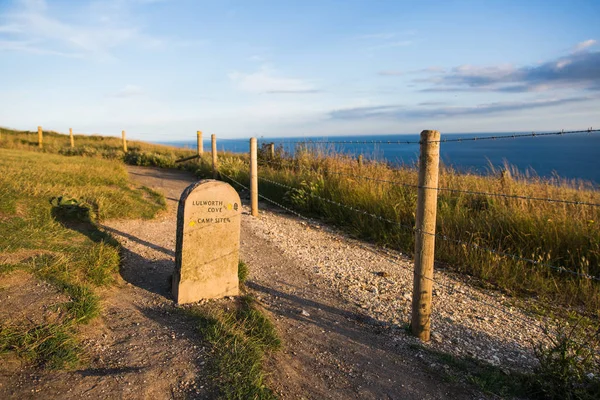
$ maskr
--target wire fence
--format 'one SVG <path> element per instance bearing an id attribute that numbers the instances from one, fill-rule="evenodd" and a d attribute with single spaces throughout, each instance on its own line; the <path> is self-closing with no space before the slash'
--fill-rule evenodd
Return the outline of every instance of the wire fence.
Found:
<path id="1" fill-rule="evenodd" d="M 484 246 L 458 239 L 448 237 L 448 236 L 421 230 L 413 226 L 403 224 L 381 216 L 338 202 L 317 195 L 309 192 L 307 194 L 312 197 L 320 200 L 352 211 L 362 215 L 368 216 L 375 219 L 389 223 L 414 232 L 419 232 L 428 235 L 433 236 L 438 239 L 452 242 L 456 244 L 463 245 L 473 249 L 485 251 L 496 255 L 513 259 L 513 260 L 526 262 L 537 266 L 549 268 L 559 272 L 571 274 L 578 277 L 600 281 L 600 277 L 586 274 L 562 267 L 553 265 L 517 255 L 497 250 Z M 296 188 L 259 176 L 259 180 L 290 190 L 298 190 Z"/>
<path id="2" fill-rule="evenodd" d="M 455 230 L 454 234 L 436 232 L 436 223 L 429 229 L 424 229 L 424 224 L 419 225 L 418 216 L 413 215 L 415 222 L 396 213 L 388 213 L 377 207 L 365 209 L 355 204 L 364 204 L 342 197 L 330 197 L 337 193 L 326 190 L 305 190 L 305 188 L 325 186 L 329 183 L 350 182 L 349 191 L 353 180 L 363 180 L 379 185 L 397 186 L 417 191 L 419 196 L 428 192 L 446 193 L 448 200 L 461 195 L 496 198 L 533 203 L 550 203 L 566 206 L 557 209 L 583 215 L 592 215 L 600 204 L 593 195 L 563 192 L 573 198 L 560 198 L 551 195 L 545 196 L 478 190 L 472 190 L 468 187 L 454 187 L 460 182 L 449 180 L 455 184 L 437 187 L 437 177 L 433 184 L 424 184 L 419 170 L 419 182 L 415 183 L 405 179 L 417 175 L 404 175 L 402 180 L 395 179 L 397 171 L 386 164 L 383 176 L 392 176 L 392 180 L 380 176 L 377 172 L 377 162 L 373 162 L 374 169 L 364 165 L 361 155 L 356 162 L 347 156 L 340 162 L 331 164 L 325 161 L 325 157 L 309 145 L 334 144 L 420 144 L 422 157 L 424 147 L 439 146 L 447 142 L 472 142 L 480 140 L 491 140 L 600 132 L 590 128 L 586 130 L 548 132 L 494 136 L 443 139 L 438 136 L 424 136 L 418 141 L 386 141 L 382 140 L 362 141 L 296 141 L 288 143 L 301 146 L 309 153 L 314 150 L 314 158 L 304 158 L 297 153 L 287 153 L 281 150 L 276 155 L 273 142 L 263 147 L 259 156 L 251 151 L 249 164 L 244 166 L 250 169 L 249 177 L 251 184 L 247 185 L 220 169 L 219 174 L 234 184 L 250 192 L 251 200 L 255 196 L 303 220 L 315 221 L 300 211 L 315 206 L 317 210 L 346 217 L 352 214 L 383 223 L 380 228 L 386 230 L 396 228 L 408 235 L 414 235 L 418 247 L 418 237 L 428 237 L 466 250 L 456 250 L 455 255 L 481 254 L 473 258 L 478 262 L 485 260 L 502 265 L 501 259 L 508 260 L 524 274 L 540 270 L 538 276 L 557 277 L 562 275 L 576 278 L 577 282 L 590 281 L 594 286 L 600 281 L 600 277 L 593 273 L 597 268 L 583 268 L 578 264 L 568 265 L 563 260 L 569 258 L 539 256 L 537 250 L 529 257 L 512 244 L 505 248 L 491 236 L 482 238 L 477 232 L 468 232 L 467 239 L 461 238 L 462 232 Z M 381 247 L 349 239 L 356 246 L 381 256 L 413 274 L 416 285 L 417 279 L 422 279 L 447 290 L 451 293 L 456 290 L 455 286 L 434 278 L 432 273 L 417 268 L 416 261 L 414 269 L 406 264 L 406 258 Z M 532 323 L 531 317 L 521 310 L 517 314 L 504 306 L 461 291 L 471 299 L 508 316 L 528 329 L 534 329 L 547 333 L 548 327 Z M 295 196 L 309 196 L 313 201 L 311 205 L 299 206 L 291 199 Z M 348 177 L 352 181 L 327 181 L 330 176 Z M 550 304 L 544 304 L 549 309 L 569 310 Z M 415 300 L 415 287 L 413 291 L 413 314 L 419 300 Z M 338 214 L 335 208 L 349 210 L 350 214 Z M 585 207 L 591 211 L 580 214 L 577 207 Z M 368 226 L 371 222 L 360 222 L 360 226 Z M 434 309 L 423 314 L 429 316 Z M 386 194 L 378 190 L 372 193 Z M 252 215 L 258 215 L 258 211 L 252 211 Z M 423 159 L 418 165 L 423 168 Z M 378 174 L 369 177 L 369 172 Z M 252 187 L 258 187 L 254 194 Z M 425 139 L 433 137 L 440 140 Z M 334 206 L 325 208 L 325 204 Z M 526 207 L 534 207 L 532 203 Z M 413 330 L 416 335 L 423 337 Z M 411 194 L 409 198 L 416 198 Z"/>
<path id="3" fill-rule="evenodd" d="M 462 142 L 489 140 L 496 140 L 541 137 L 548 136 L 556 136 L 573 134 L 594 133 L 600 132 L 600 129 L 595 129 L 589 128 L 584 130 L 580 130 L 545 132 L 518 133 L 507 135 L 478 136 L 472 137 L 466 137 L 424 141 L 406 140 L 309 140 L 287 141 L 276 141 L 275 144 L 286 144 L 303 145 L 308 144 L 313 145 L 332 144 L 336 145 L 343 144 L 349 144 L 353 145 L 362 144 L 377 144 L 381 145 L 402 144 L 408 144 L 439 143 Z M 266 140 L 262 142 L 270 142 Z"/>
<path id="4" fill-rule="evenodd" d="M 359 241 L 353 241 L 352 243 L 362 249 L 381 257 L 387 258 L 391 263 L 404 269 L 443 288 L 447 289 L 450 294 L 456 292 L 456 287 L 438 280 L 429 277 L 422 274 L 419 274 L 405 264 L 406 259 L 399 255 L 393 254 L 380 248 L 369 246 Z M 532 321 L 527 319 L 493 303 L 486 301 L 467 292 L 462 293 L 473 300 L 485 305 L 510 317 L 515 320 L 524 327 L 530 328 L 532 327 L 540 332 L 545 333 L 548 328 L 536 324 L 532 325 Z M 260 198 L 286 211 L 302 220 L 310 222 L 314 220 L 270 198 L 259 193 Z M 348 208 L 361 214 L 366 215 L 398 225 L 414 232 L 415 228 L 407 225 L 398 224 L 398 223 L 352 207 L 326 199 L 320 198 L 322 200 L 327 201 L 342 207 Z M 248 187 L 230 176 L 221 172 L 221 175 L 240 187 L 249 191 Z M 259 176 L 259 181 L 262 180 L 269 183 L 280 185 L 279 183 Z M 286 187 L 292 189 L 291 187 Z"/>
<path id="5" fill-rule="evenodd" d="M 300 165 L 285 165 L 282 160 L 277 162 L 266 160 L 260 160 L 268 166 L 273 166 L 283 168 L 287 167 L 311 173 L 319 173 L 343 176 L 355 179 L 360 179 L 380 183 L 395 185 L 409 188 L 420 189 L 435 190 L 441 192 L 446 192 L 497 197 L 512 199 L 532 201 L 541 201 L 545 202 L 566 204 L 573 205 L 582 205 L 594 207 L 600 207 L 600 203 L 596 203 L 584 201 L 559 199 L 519 195 L 478 191 L 472 191 L 447 187 L 429 187 L 403 182 L 370 177 L 325 168 L 321 168 L 317 171 Z"/>

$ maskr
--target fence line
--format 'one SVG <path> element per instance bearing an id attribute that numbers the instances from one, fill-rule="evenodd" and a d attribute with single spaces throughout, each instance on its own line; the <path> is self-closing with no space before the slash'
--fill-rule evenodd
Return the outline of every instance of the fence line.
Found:
<path id="1" fill-rule="evenodd" d="M 589 128 L 586 130 L 580 130 L 566 131 L 562 130 L 559 132 L 543 132 L 539 133 L 533 132 L 529 134 L 517 134 L 509 135 L 493 136 L 489 136 L 469 138 L 445 139 L 441 139 L 437 141 L 431 141 L 428 143 L 436 143 L 459 142 L 488 140 L 505 139 L 511 139 L 529 137 L 552 136 L 557 135 L 574 134 L 600 132 L 600 129 L 595 129 Z"/>
<path id="2" fill-rule="evenodd" d="M 379 256 L 387 257 L 388 261 L 420 277 L 428 280 L 446 289 L 453 295 L 456 291 L 456 287 L 417 273 L 415 270 L 402 264 L 403 259 L 399 255 L 391 254 L 386 250 L 381 248 L 369 246 L 357 240 L 350 240 L 354 245 Z M 528 329 L 532 327 L 543 334 L 548 334 L 549 327 L 543 327 L 536 324 L 531 325 L 531 320 L 526 319 L 492 303 L 484 300 L 465 291 L 460 293 L 474 301 L 481 303 L 514 319 L 522 326 Z M 258 196 L 268 202 L 288 212 L 305 221 L 312 222 L 312 219 L 297 212 L 259 193 Z M 220 172 L 220 175 L 223 176 L 246 190 L 251 191 L 249 188 L 225 173 Z M 587 349 L 593 351 L 588 345 L 583 345 Z M 547 303 L 547 307 L 556 308 Z M 267 179 L 258 177 L 260 179 L 266 180 Z M 395 221 L 386 220 L 393 223 Z"/>
<path id="3" fill-rule="evenodd" d="M 453 294 L 456 292 L 456 287 L 442 282 L 418 273 L 409 267 L 400 262 L 404 261 L 399 255 L 391 254 L 383 249 L 369 246 L 357 240 L 352 240 L 353 244 L 376 255 L 385 257 L 394 264 L 420 277 L 428 280 L 446 289 Z M 525 327 L 529 328 L 532 326 L 530 321 L 503 308 L 472 295 L 465 291 L 463 294 L 472 300 L 477 301 L 485 305 L 503 313 L 517 320 Z M 259 197 L 272 204 L 288 212 L 305 221 L 312 222 L 312 219 L 293 210 L 259 193 Z M 227 174 L 220 172 L 220 174 L 244 189 L 249 191 L 249 188 Z M 541 332 L 545 332 L 545 329 L 537 325 L 532 325 Z M 269 181 L 264 178 L 258 177 L 261 180 Z"/>
<path id="4" fill-rule="evenodd" d="M 470 249 L 488 253 L 492 255 L 491 259 L 498 263 L 496 256 L 530 264 L 534 267 L 523 270 L 550 270 L 600 282 L 600 277 L 583 272 L 585 268 L 579 271 L 552 264 L 493 248 L 477 244 L 473 238 L 465 240 L 459 239 L 435 232 L 435 212 L 437 208 L 437 195 L 439 191 L 508 198 L 520 200 L 542 201 L 573 205 L 598 207 L 597 203 L 575 200 L 571 200 L 466 190 L 449 187 L 438 188 L 438 173 L 439 147 L 441 143 L 530 137 L 599 132 L 590 128 L 588 130 L 551 132 L 450 139 L 442 139 L 437 131 L 422 131 L 420 141 L 396 141 L 396 143 L 420 144 L 420 160 L 419 181 L 417 185 L 409 183 L 351 174 L 326 168 L 309 169 L 301 165 L 290 165 L 291 169 L 306 170 L 311 173 L 344 175 L 356 179 L 364 179 L 382 183 L 419 189 L 417 212 L 417 226 L 411 226 L 359 208 L 306 191 L 310 197 L 392 225 L 413 233 L 415 237 L 415 247 L 414 270 L 402 263 L 393 263 L 413 272 L 411 327 L 413 334 L 425 341 L 429 341 L 431 315 L 432 287 L 434 283 L 453 292 L 455 287 L 433 279 L 434 240 L 438 239 Z M 311 220 L 280 202 L 259 193 L 259 181 L 280 187 L 293 193 L 298 188 L 264 177 L 258 171 L 257 139 L 253 137 L 250 141 L 250 188 L 221 171 L 221 176 L 250 191 L 252 216 L 258 216 L 258 197 L 303 219 Z M 470 298 L 508 315 L 528 328 L 532 325 L 531 321 L 519 315 L 514 314 L 502 307 L 482 300 L 467 293 Z M 274 143 L 269 143 L 262 147 L 266 153 L 260 163 L 284 169 L 283 159 L 278 163 L 274 162 L 275 158 Z M 374 141 L 325 141 L 291 142 L 297 145 L 306 145 L 306 150 L 311 151 L 309 144 L 338 144 L 385 143 L 392 144 L 393 141 Z M 382 253 L 359 243 L 358 246 L 380 255 Z M 426 224 L 419 216 L 429 216 L 430 222 Z M 431 163 L 430 176 L 423 168 Z M 429 202 L 425 200 L 429 193 L 434 195 Z M 359 168 L 362 166 L 362 157 L 358 157 Z M 535 328 L 545 332 L 547 331 L 534 324 Z M 388 253 L 384 255 L 388 259 L 392 256 Z"/>
<path id="5" fill-rule="evenodd" d="M 600 132 L 600 129 L 595 129 L 589 128 L 584 130 L 580 130 L 545 132 L 521 134 L 485 136 L 467 138 L 443 139 L 430 141 L 390 140 L 315 140 L 293 141 L 272 141 L 276 144 L 298 144 L 302 145 L 307 144 L 391 144 L 410 144 L 433 143 L 464 142 L 473 141 L 490 140 L 513 139 L 529 137 L 535 137 L 561 135 L 587 133 L 593 133 Z"/>
<path id="6" fill-rule="evenodd" d="M 475 191 L 471 191 L 446 187 L 439 187 L 435 188 L 431 187 L 421 186 L 417 184 L 411 184 L 399 181 L 387 180 L 341 172 L 322 168 L 322 172 L 329 174 L 332 174 L 371 181 L 380 183 L 384 183 L 411 188 L 420 189 L 420 188 L 425 189 L 450 192 L 456 193 L 469 194 L 508 198 L 523 200 L 543 201 L 547 202 L 568 204 L 573 205 L 579 205 L 596 207 L 600 207 L 600 203 L 595 203 L 580 201 L 526 196 L 518 195 L 512 195 L 503 193 L 499 193 Z M 312 173 L 319 172 L 300 165 L 294 166 L 290 165 L 290 169 L 296 167 L 301 170 Z M 262 160 L 260 161 L 270 165 L 275 165 L 281 168 L 285 168 L 282 162 L 278 163 L 267 160 Z"/>
<path id="7" fill-rule="evenodd" d="M 500 197 L 512 199 L 523 200 L 543 201 L 551 203 L 558 203 L 585 206 L 600 207 L 600 203 L 592 203 L 584 201 L 572 200 L 555 199 L 547 197 L 532 197 L 513 194 L 486 192 L 473 191 L 461 189 L 457 189 L 446 187 L 438 187 L 436 188 L 424 186 L 420 186 L 416 184 L 388 180 L 375 178 L 368 176 L 350 174 L 325 168 L 321 168 L 323 173 L 344 176 L 351 178 L 355 178 L 362 179 L 374 182 L 384 183 L 416 189 L 425 189 L 456 193 L 471 194 L 494 197 Z M 290 165 L 289 168 L 293 169 L 295 168 L 312 173 L 319 172 L 298 164 L 297 166 Z M 282 164 L 267 160 L 260 161 L 270 165 L 275 165 L 281 168 L 289 167 Z"/>
<path id="8" fill-rule="evenodd" d="M 419 230 L 412 226 L 406 225 L 375 214 L 322 197 L 309 192 L 308 195 L 321 200 L 379 220 L 384 221 L 415 232 L 419 232 L 428 235 L 447 241 L 462 245 L 478 250 L 486 251 L 497 255 L 533 264 L 537 266 L 541 266 L 583 278 L 600 281 L 600 277 L 595 276 L 556 266 L 513 254 L 497 250 L 462 240 L 449 237 L 445 235 Z M 298 190 L 296 188 L 259 176 L 260 180 L 291 190 Z"/>

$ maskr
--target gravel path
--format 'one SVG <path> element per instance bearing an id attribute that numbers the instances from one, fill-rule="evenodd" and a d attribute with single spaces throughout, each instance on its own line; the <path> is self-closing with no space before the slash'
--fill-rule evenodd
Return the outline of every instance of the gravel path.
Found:
<path id="1" fill-rule="evenodd" d="M 375 324 L 390 331 L 390 339 L 402 345 L 418 343 L 414 338 L 406 334 L 403 329 L 410 321 L 413 272 L 413 261 L 400 253 L 392 251 L 383 252 L 323 225 L 280 213 L 273 209 L 266 209 L 258 219 L 246 218 L 246 226 L 256 235 L 275 244 L 283 256 L 296 258 L 300 270 L 312 279 L 320 278 L 324 286 L 318 289 L 336 293 L 349 307 L 368 316 Z M 496 291 L 488 291 L 469 285 L 463 277 L 437 270 L 435 276 L 434 293 L 432 323 L 433 340 L 426 347 L 458 356 L 470 356 L 497 365 L 523 370 L 531 369 L 536 363 L 531 344 L 540 338 L 539 322 L 529 316 L 522 310 L 512 305 L 509 298 Z"/>
<path id="2" fill-rule="evenodd" d="M 441 368 L 423 354 L 409 347 L 416 342 L 402 331 L 384 323 L 376 311 L 389 301 L 389 311 L 396 314 L 405 307 L 398 307 L 396 299 L 379 298 L 380 306 L 372 301 L 385 290 L 382 285 L 376 297 L 367 286 L 365 290 L 359 289 L 358 281 L 381 281 L 371 272 L 387 269 L 395 280 L 396 272 L 390 263 L 383 263 L 374 255 L 351 245 L 344 236 L 323 228 L 317 229 L 276 210 L 262 211 L 260 218 L 252 218 L 245 206 L 242 221 L 241 244 L 241 258 L 249 264 L 250 274 L 247 285 L 275 322 L 285 347 L 270 359 L 268 369 L 271 374 L 269 386 L 274 388 L 282 398 L 299 399 L 344 399 L 353 398 L 376 399 L 438 399 L 452 397 L 464 399 L 483 398 L 480 394 L 463 384 L 451 384 L 444 381 Z M 125 247 L 131 247 L 133 243 L 154 243 L 160 233 L 169 240 L 162 247 L 168 251 L 174 249 L 175 218 L 156 223 L 150 222 L 136 227 L 134 223 L 124 221 L 122 226 L 111 224 L 112 231 L 136 232 L 128 237 L 122 234 L 120 239 Z M 164 191 L 170 202 L 176 200 L 186 184 L 165 178 L 163 170 L 130 167 L 131 176 L 142 184 Z M 163 260 L 170 265 L 156 265 L 156 269 L 163 271 L 160 281 L 166 279 L 172 270 L 172 258 Z M 124 276 L 135 285 L 148 285 L 150 281 L 135 282 L 136 276 Z M 141 258 L 148 258 L 153 252 L 149 251 Z M 241 192 L 243 202 L 247 193 Z"/>

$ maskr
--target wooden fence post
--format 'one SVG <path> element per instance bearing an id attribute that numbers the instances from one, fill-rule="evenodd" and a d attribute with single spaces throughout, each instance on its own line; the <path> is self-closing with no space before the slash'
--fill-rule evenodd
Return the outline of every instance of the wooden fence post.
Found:
<path id="1" fill-rule="evenodd" d="M 413 285 L 411 330 L 413 334 L 423 341 L 430 341 L 430 321 L 432 297 L 435 239 L 437 200 L 437 194 L 439 167 L 440 131 L 424 130 L 421 134 L 419 164 L 418 194 L 416 216 L 414 276 Z"/>
<path id="2" fill-rule="evenodd" d="M 217 179 L 218 175 L 218 168 L 217 149 L 216 134 L 211 134 L 211 138 L 212 158 L 213 178 Z"/>
<path id="3" fill-rule="evenodd" d="M 257 160 L 257 138 L 250 138 L 250 185 L 251 207 L 251 215 L 257 217 L 258 215 L 258 183 Z"/>
<path id="4" fill-rule="evenodd" d="M 74 141 L 73 132 L 72 128 L 69 128 L 70 142 L 70 147 L 73 148 L 74 148 Z"/>
<path id="5" fill-rule="evenodd" d="M 203 154 L 203 144 L 202 133 L 201 131 L 197 131 L 197 152 L 198 156 L 202 156 Z"/>
<path id="6" fill-rule="evenodd" d="M 123 149 L 124 152 L 127 153 L 127 148 L 126 133 L 124 129 L 122 132 Z"/>
<path id="7" fill-rule="evenodd" d="M 269 155 L 271 160 L 275 159 L 275 145 L 274 143 L 270 143 L 269 146 Z"/>
<path id="8" fill-rule="evenodd" d="M 43 147 L 43 134 L 42 127 L 40 126 L 38 126 L 38 147 L 41 148 Z"/>
<path id="9" fill-rule="evenodd" d="M 363 155 L 361 155 L 363 154 L 359 155 L 357 159 L 358 165 L 360 167 L 362 167 L 363 163 Z"/>

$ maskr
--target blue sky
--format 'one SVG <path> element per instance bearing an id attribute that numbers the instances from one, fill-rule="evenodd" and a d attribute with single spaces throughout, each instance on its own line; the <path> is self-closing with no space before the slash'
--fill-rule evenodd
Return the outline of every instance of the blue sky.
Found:
<path id="1" fill-rule="evenodd" d="M 125 128 L 130 138 L 158 141 L 194 138 L 196 129 L 225 138 L 257 136 L 269 137 L 401 133 L 417 133 L 424 129 L 437 129 L 443 132 L 524 131 L 600 127 L 600 0 L 538 1 L 479 1 L 283 0 L 276 1 L 128 0 L 0 0 L 0 126 L 32 130 L 39 125 L 52 130 L 117 135 Z"/>

